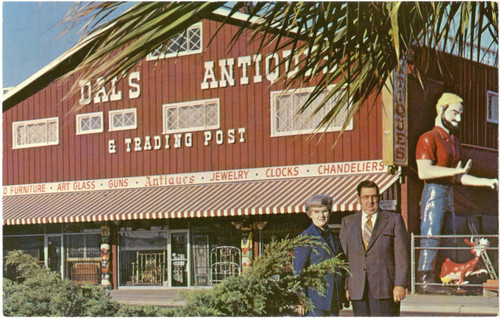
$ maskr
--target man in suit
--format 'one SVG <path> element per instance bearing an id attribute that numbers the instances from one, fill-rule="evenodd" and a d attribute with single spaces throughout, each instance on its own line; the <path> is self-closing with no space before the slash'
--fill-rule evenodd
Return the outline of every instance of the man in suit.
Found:
<path id="1" fill-rule="evenodd" d="M 400 301 L 405 298 L 409 271 L 409 249 L 407 232 L 401 215 L 380 210 L 378 205 L 379 201 L 379 188 L 373 181 L 363 181 L 357 187 L 358 200 L 361 205 L 361 211 L 343 218 L 340 233 L 340 238 L 343 250 L 347 258 L 351 275 L 346 279 L 346 298 L 352 302 L 354 316 L 400 316 Z"/>
<path id="2" fill-rule="evenodd" d="M 304 231 L 300 235 L 317 237 L 321 241 L 326 244 L 327 249 L 320 246 L 313 248 L 309 246 L 299 246 L 294 249 L 294 260 L 293 264 L 296 275 L 311 265 L 319 263 L 323 261 L 334 257 L 342 252 L 339 238 L 329 230 L 327 224 L 330 217 L 333 202 L 331 197 L 327 195 L 315 195 L 306 200 L 306 211 L 308 216 L 312 221 L 311 225 Z M 342 303 L 344 300 L 344 284 L 342 276 L 330 273 L 326 278 L 326 292 L 321 296 L 317 291 L 310 287 L 304 287 L 305 293 L 311 300 L 315 308 L 308 312 L 307 316 L 338 316 L 339 312 L 342 308 Z"/>

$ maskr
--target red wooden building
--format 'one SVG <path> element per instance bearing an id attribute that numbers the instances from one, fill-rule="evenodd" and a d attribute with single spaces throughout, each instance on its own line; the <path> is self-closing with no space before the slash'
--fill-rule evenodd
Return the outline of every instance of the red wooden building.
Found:
<path id="1" fill-rule="evenodd" d="M 342 114 L 326 133 L 311 136 L 321 114 L 307 123 L 308 113 L 296 118 L 296 112 L 312 88 L 306 87 L 283 93 L 283 84 L 275 81 L 282 73 L 293 72 L 294 68 L 276 67 L 287 52 L 257 51 L 257 46 L 242 39 L 231 49 L 227 44 L 238 28 L 225 25 L 210 46 L 206 46 L 218 26 L 217 22 L 201 21 L 141 62 L 121 81 L 115 81 L 99 91 L 95 90 L 100 78 L 79 82 L 80 94 L 66 97 L 76 78 L 54 81 L 57 76 L 72 66 L 86 48 L 80 47 L 71 50 L 6 94 L 3 101 L 3 200 L 4 250 L 24 249 L 64 276 L 79 281 L 101 282 L 101 248 L 110 268 L 103 283 L 117 288 L 131 286 L 207 286 L 242 270 L 269 240 L 299 233 L 310 223 L 304 212 L 304 201 L 313 194 L 324 193 L 333 196 L 335 215 L 331 224 L 339 223 L 340 217 L 358 209 L 354 187 L 364 179 L 376 180 L 382 191 L 381 207 L 402 213 L 409 231 L 418 232 L 419 223 L 418 208 L 422 182 L 417 179 L 413 154 L 418 135 L 434 126 L 434 102 L 442 91 L 451 90 L 463 96 L 466 103 L 463 132 L 464 153 L 475 160 L 475 174 L 487 176 L 496 174 L 498 150 L 498 105 L 497 68 L 449 57 L 452 65 L 465 64 L 444 77 L 431 67 L 424 91 L 412 75 L 411 61 L 396 78 L 394 90 L 372 98 L 362 106 L 334 148 L 343 119 Z M 465 202 L 456 208 L 459 216 L 476 215 L 497 216 L 495 192 L 459 189 Z M 396 118 L 407 123 L 403 129 L 395 124 Z"/>

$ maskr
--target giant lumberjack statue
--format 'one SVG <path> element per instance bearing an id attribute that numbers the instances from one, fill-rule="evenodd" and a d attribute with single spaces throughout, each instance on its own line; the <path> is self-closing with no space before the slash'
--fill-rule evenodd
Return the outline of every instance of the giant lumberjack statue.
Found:
<path id="1" fill-rule="evenodd" d="M 461 146 L 456 133 L 460 124 L 463 111 L 462 98 L 452 93 L 443 93 L 436 105 L 437 116 L 435 120 L 435 128 L 421 135 L 416 148 L 416 159 L 419 178 L 425 181 L 421 202 L 421 236 L 433 236 L 440 235 L 442 230 L 449 234 L 455 234 L 455 216 L 453 204 L 453 184 L 489 187 L 494 189 L 498 188 L 498 179 L 480 178 L 467 174 L 472 164 L 470 159 L 463 168 L 460 160 Z M 438 286 L 432 286 L 426 284 L 436 282 L 434 269 L 437 250 L 431 248 L 439 246 L 439 239 L 429 238 L 421 238 L 421 246 L 428 249 L 421 250 L 417 272 L 417 281 L 425 284 L 419 287 L 419 292 L 436 293 L 446 293 L 447 291 Z"/>

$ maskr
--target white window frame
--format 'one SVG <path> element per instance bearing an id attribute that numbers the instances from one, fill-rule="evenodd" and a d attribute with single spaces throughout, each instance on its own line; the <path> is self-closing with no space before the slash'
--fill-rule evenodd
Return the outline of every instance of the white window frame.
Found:
<path id="1" fill-rule="evenodd" d="M 164 104 L 163 107 L 162 117 L 163 123 L 163 134 L 169 134 L 185 132 L 202 131 L 208 130 L 219 129 L 220 127 L 220 98 L 215 98 L 213 99 L 209 99 L 192 101 L 176 103 L 168 104 Z M 188 106 L 192 106 L 194 104 L 210 104 L 215 102 L 217 105 L 217 124 L 213 125 L 207 125 L 194 127 L 169 130 L 167 127 L 167 120 L 166 118 L 167 114 L 167 110 L 173 108 L 177 109 Z"/>
<path id="2" fill-rule="evenodd" d="M 13 149 L 17 149 L 37 147 L 57 145 L 59 144 L 59 117 L 50 117 L 52 118 L 47 118 L 35 120 L 18 121 L 12 123 L 12 129 Z M 49 141 L 47 136 L 46 142 L 42 143 L 37 143 L 21 145 L 17 145 L 17 127 L 21 126 L 32 125 L 36 124 L 45 123 L 47 124 L 54 121 L 56 122 L 57 136 L 57 141 Z"/>
<path id="3" fill-rule="evenodd" d="M 92 113 L 76 114 L 76 128 L 77 130 L 76 135 L 82 135 L 87 134 L 100 133 L 104 131 L 104 125 L 103 112 L 96 112 Z M 91 129 L 86 131 L 82 131 L 80 123 L 82 119 L 95 117 L 99 115 L 101 122 L 101 128 L 99 129 Z"/>
<path id="4" fill-rule="evenodd" d="M 270 95 L 270 100 L 271 110 L 270 114 L 271 118 L 271 137 L 276 137 L 289 136 L 309 134 L 314 133 L 316 128 L 298 130 L 294 131 L 281 132 L 277 132 L 276 125 L 276 106 L 275 99 L 280 96 L 307 93 L 311 93 L 314 89 L 314 87 L 306 87 L 308 88 L 290 89 L 287 91 L 272 91 Z M 319 132 L 333 132 L 342 130 L 342 125 L 338 126 L 334 126 L 330 125 L 326 130 L 324 128 L 319 130 Z M 353 130 L 353 121 L 352 117 L 348 124 L 344 130 Z M 313 105 L 308 106 L 313 108 Z M 334 87 L 330 86 L 329 89 Z M 320 100 L 320 97 L 316 98 Z"/>
<path id="5" fill-rule="evenodd" d="M 109 131 L 119 131 L 126 130 L 137 129 L 137 121 L 138 123 L 137 114 L 137 109 L 135 108 L 129 108 L 125 109 L 115 110 L 109 111 Z M 113 124 L 113 117 L 118 114 L 131 113 L 129 112 L 134 112 L 135 121 L 133 125 L 125 126 L 116 128 Z"/>
<path id="6" fill-rule="evenodd" d="M 498 124 L 499 121 L 498 116 L 499 115 L 498 110 L 498 93 L 493 91 L 487 91 L 487 122 L 490 123 Z M 490 96 L 496 97 L 497 100 L 496 107 L 496 116 L 494 114 L 492 118 L 490 115 L 490 111 L 491 103 L 490 105 L 491 100 Z"/>
<path id="7" fill-rule="evenodd" d="M 199 49 L 194 50 L 180 51 L 173 53 L 167 53 L 163 50 L 158 54 L 156 54 L 156 55 L 152 52 L 147 55 L 146 60 L 149 61 L 168 58 L 196 54 L 202 53 L 203 49 L 203 25 L 200 21 L 199 23 L 194 24 L 184 31 L 182 31 L 187 33 L 190 29 L 198 28 L 200 29 L 200 45 Z M 156 49 L 160 51 L 160 48 Z M 169 44 L 167 42 L 165 45 Z"/>

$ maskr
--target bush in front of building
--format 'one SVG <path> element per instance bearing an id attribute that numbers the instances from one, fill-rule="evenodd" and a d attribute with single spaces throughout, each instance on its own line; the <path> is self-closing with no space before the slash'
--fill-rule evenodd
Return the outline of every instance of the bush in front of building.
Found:
<path id="1" fill-rule="evenodd" d="M 207 290 L 189 292 L 185 294 L 186 306 L 176 308 L 176 316 L 277 316 L 296 315 L 298 306 L 303 306 L 307 312 L 312 306 L 310 301 L 305 295 L 302 287 L 311 286 L 320 292 L 325 290 L 324 280 L 327 273 L 332 272 L 337 273 L 347 271 L 347 264 L 339 256 L 309 267 L 297 276 L 293 272 L 293 256 L 292 251 L 295 246 L 309 246 L 324 245 L 318 240 L 308 236 L 299 236 L 292 239 L 287 237 L 279 241 L 274 241 L 266 246 L 263 254 L 256 259 L 250 271 L 238 277 L 229 277 L 219 284 Z"/>
<path id="2" fill-rule="evenodd" d="M 80 286 L 67 279 L 61 279 L 59 275 L 40 264 L 34 258 L 19 251 L 12 251 L 5 257 L 5 267 L 12 267 L 16 276 L 13 280 L 4 278 L 3 285 L 3 312 L 5 316 L 24 316 L 28 317 L 35 316 L 45 317 L 50 316 L 64 317 L 71 316 L 113 316 L 119 311 L 119 304 L 112 300 L 109 295 L 101 286 Z"/>

